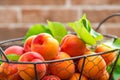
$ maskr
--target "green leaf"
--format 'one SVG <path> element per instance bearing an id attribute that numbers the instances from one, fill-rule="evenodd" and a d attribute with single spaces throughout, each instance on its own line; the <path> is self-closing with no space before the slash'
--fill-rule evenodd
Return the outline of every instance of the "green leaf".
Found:
<path id="1" fill-rule="evenodd" d="M 99 33 L 93 30 L 89 21 L 90 20 L 87 20 L 85 13 L 80 20 L 75 22 L 68 23 L 69 26 L 72 27 L 72 28 L 82 40 L 86 43 L 90 45 L 93 45 L 97 43 L 95 42 L 102 40 L 103 38 L 103 36 Z"/>
<path id="2" fill-rule="evenodd" d="M 113 75 L 113 79 L 115 80 L 119 80 L 120 78 L 120 73 L 115 73 L 114 71 Z"/>
<path id="3" fill-rule="evenodd" d="M 120 49 L 120 38 L 115 38 L 117 39 L 114 39 L 113 45 L 116 49 Z"/>
<path id="4" fill-rule="evenodd" d="M 117 64 L 113 73 L 113 76 L 114 80 L 116 80 L 120 79 L 120 59 L 119 57 Z"/>
<path id="5" fill-rule="evenodd" d="M 118 66 L 120 66 L 120 56 L 117 63 Z"/>
<path id="6" fill-rule="evenodd" d="M 27 32 L 23 40 L 24 41 L 30 36 L 39 34 L 40 33 L 47 33 L 51 34 L 51 33 L 48 27 L 44 25 L 40 24 L 36 24 L 32 26 Z"/>
<path id="7" fill-rule="evenodd" d="M 108 66 L 107 67 L 107 72 L 110 73 L 111 71 L 112 66 L 110 65 Z"/>
<path id="8" fill-rule="evenodd" d="M 96 41 L 95 40 L 89 33 L 81 22 L 76 22 L 74 23 L 68 23 L 69 26 L 73 28 L 73 29 L 82 40 L 86 43 L 92 45 L 96 44 Z"/>
<path id="9" fill-rule="evenodd" d="M 18 61 L 18 60 L 20 56 L 16 54 L 8 54 L 7 57 L 8 59 L 14 61 Z"/>
<path id="10" fill-rule="evenodd" d="M 93 30 L 89 20 L 86 18 L 86 15 L 83 15 L 82 19 L 81 19 L 85 27 L 90 34 L 94 37 L 96 41 L 102 40 L 103 39 L 103 35 L 102 35 L 99 33 Z"/>
<path id="11" fill-rule="evenodd" d="M 61 40 L 67 33 L 67 31 L 64 25 L 58 22 L 54 22 L 48 21 L 48 26 L 54 38 L 56 38 L 60 43 L 61 41 Z"/>
<path id="12" fill-rule="evenodd" d="M 87 19 L 85 13 L 79 21 L 83 23 L 84 27 L 86 28 L 88 32 L 90 32 L 92 28 L 91 29 L 91 24 L 90 23 Z"/>
<path id="13" fill-rule="evenodd" d="M 96 41 L 102 40 L 103 39 L 103 35 L 102 35 L 99 33 L 98 33 L 92 29 L 91 28 L 90 34 L 94 37 Z"/>

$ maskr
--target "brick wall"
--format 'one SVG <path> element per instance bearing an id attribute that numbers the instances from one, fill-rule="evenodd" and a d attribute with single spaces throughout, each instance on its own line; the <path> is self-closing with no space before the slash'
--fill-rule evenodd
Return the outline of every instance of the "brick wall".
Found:
<path id="1" fill-rule="evenodd" d="M 64 24 L 68 22 L 73 21 L 80 19 L 80 18 L 83 13 L 87 13 L 86 14 L 88 18 L 91 22 L 93 27 L 97 27 L 100 21 L 101 21 L 106 17 L 111 14 L 116 13 L 120 13 L 120 0 L 0 0 L 0 40 L 4 40 L 13 38 L 22 37 L 23 37 L 30 26 L 36 23 L 40 23 L 45 24 L 46 22 L 46 20 L 58 21 L 64 23 Z M 115 35 L 120 36 L 120 17 L 116 17 L 112 18 L 103 25 L 102 24 L 101 30 L 102 32 L 111 34 Z"/>

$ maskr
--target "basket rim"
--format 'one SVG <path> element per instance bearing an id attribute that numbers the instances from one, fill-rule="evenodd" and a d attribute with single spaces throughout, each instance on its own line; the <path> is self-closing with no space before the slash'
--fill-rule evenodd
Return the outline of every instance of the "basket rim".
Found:
<path id="1" fill-rule="evenodd" d="M 9 59 L 3 60 L 1 59 L 0 61 L 5 62 L 16 64 L 47 64 L 55 62 L 59 62 L 72 60 L 84 58 L 84 59 L 88 57 L 101 55 L 102 54 L 106 54 L 112 52 L 118 51 L 120 49 L 115 49 L 108 51 L 104 52 L 100 52 L 96 54 L 87 54 L 73 57 L 63 59 L 55 60 L 50 60 L 39 62 L 25 62 L 11 61 L 7 60 Z M 0 45 L 11 42 L 23 40 L 25 38 L 21 37 L 19 38 L 15 38 L 7 40 L 2 41 L 1 40 Z M 102 35 L 109 38 L 113 38 L 114 39 L 118 37 L 113 35 L 108 34 L 104 34 Z M 5 58 L 6 56 L 1 46 L 0 47 L 0 52 L 2 53 L 1 56 L 2 54 Z"/>

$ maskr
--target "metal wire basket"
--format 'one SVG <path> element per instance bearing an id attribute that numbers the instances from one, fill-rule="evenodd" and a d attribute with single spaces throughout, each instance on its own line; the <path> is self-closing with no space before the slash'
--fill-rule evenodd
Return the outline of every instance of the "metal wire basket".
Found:
<path id="1" fill-rule="evenodd" d="M 80 56 L 78 56 L 70 58 L 58 60 L 52 60 L 40 62 L 22 62 L 10 61 L 4 53 L 4 51 L 2 50 L 4 50 L 8 47 L 12 45 L 18 45 L 23 46 L 22 39 L 24 38 L 15 38 L 17 39 L 13 39 L 2 41 L 0 43 L 0 56 L 4 56 L 5 59 L 3 60 L 1 57 L 0 62 L 4 62 L 10 64 L 24 64 L 22 65 L 30 64 L 34 65 L 34 67 L 35 80 L 39 80 L 38 75 L 36 68 L 36 65 L 39 64 L 50 64 L 58 62 L 58 63 L 61 62 L 73 60 L 74 62 L 70 64 L 74 64 L 77 65 L 78 59 L 82 59 L 83 57 L 83 62 L 81 71 L 78 72 L 82 75 L 79 76 L 79 80 L 81 80 L 84 67 L 85 63 L 85 59 L 86 61 L 87 57 L 96 56 L 98 56 L 103 54 L 107 54 L 108 53 L 117 51 L 118 53 L 117 55 L 116 53 L 116 58 L 111 69 L 110 73 L 109 80 L 112 80 L 112 76 L 116 66 L 116 64 L 120 55 L 120 50 L 118 49 L 110 50 L 112 51 L 103 52 L 96 54 L 91 54 Z M 107 17 L 102 21 L 100 23 L 96 29 L 94 30 L 98 31 L 101 25 L 106 21 L 112 17 L 116 16 L 120 16 L 120 15 L 118 12 L 117 14 L 113 14 Z M 109 39 L 113 38 L 114 39 L 118 37 L 116 36 L 115 36 L 107 34 L 102 34 L 107 38 Z M 9 79 L 5 78 L 7 79 L 3 79 L 6 80 L 11 80 Z M 1 72 L 0 72 L 1 75 L 3 73 Z M 49 74 L 49 72 L 46 73 Z M 68 68 L 70 65 L 67 67 Z M 34 79 L 30 79 L 33 80 L 34 80 Z M 71 74 L 73 74 L 72 72 Z"/>

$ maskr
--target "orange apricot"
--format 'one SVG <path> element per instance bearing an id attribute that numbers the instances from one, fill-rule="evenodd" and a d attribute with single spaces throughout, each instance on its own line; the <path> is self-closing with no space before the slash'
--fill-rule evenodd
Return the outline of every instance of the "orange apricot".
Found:
<path id="1" fill-rule="evenodd" d="M 90 56 L 85 59 L 85 61 L 82 74 L 86 76 L 91 79 L 97 78 L 98 77 L 102 75 L 106 69 L 106 64 L 103 58 L 99 55 L 97 56 Z M 78 63 L 78 68 L 80 72 L 82 70 L 83 62 L 84 59 L 82 59 L 84 58 L 80 59 Z M 95 54 L 97 53 L 90 52 L 85 55 L 90 54 Z"/>
<path id="2" fill-rule="evenodd" d="M 103 54 L 101 55 L 105 61 L 107 66 L 109 65 L 115 60 L 116 56 L 116 52 L 110 52 L 112 53 Z M 102 44 L 101 45 L 97 45 L 96 49 L 95 47 L 95 52 L 97 53 L 102 52 L 106 52 L 112 50 L 112 48 Z"/>
<path id="3" fill-rule="evenodd" d="M 33 35 L 29 37 L 25 40 L 24 44 L 23 48 L 24 47 L 25 52 L 31 51 L 31 44 L 33 40 L 36 36 L 37 35 Z"/>
<path id="4" fill-rule="evenodd" d="M 60 78 L 54 75 L 48 75 L 46 76 L 45 76 L 41 79 L 44 80 L 62 80 Z"/>
<path id="5" fill-rule="evenodd" d="M 24 48 L 20 46 L 14 45 L 13 46 L 9 46 L 9 47 L 4 50 L 6 51 L 4 51 L 6 55 L 11 54 L 15 54 L 20 55 L 24 54 Z"/>
<path id="6" fill-rule="evenodd" d="M 71 34 L 69 34 L 64 37 L 63 38 L 61 42 L 61 43 L 60 47 L 62 52 L 64 52 L 68 53 L 71 57 L 78 56 L 82 55 L 85 51 L 86 53 L 87 48 L 85 43 L 79 38 L 75 35 Z"/>
<path id="7" fill-rule="evenodd" d="M 98 78 L 94 80 L 108 80 L 109 78 L 109 74 L 106 70 L 103 74 L 104 75 L 102 75 Z"/>
<path id="8" fill-rule="evenodd" d="M 56 75 L 57 76 L 62 79 L 66 79 L 70 77 L 75 71 L 75 66 L 73 62 L 73 60 L 66 60 L 68 61 L 55 62 L 48 65 L 50 66 L 48 66 L 50 74 Z M 64 52 L 61 52 L 57 55 L 59 56 L 56 56 L 54 60 L 58 60 L 62 59 L 71 58 L 68 54 Z"/>
<path id="9" fill-rule="evenodd" d="M 17 64 L 3 63 L 2 63 L 0 67 L 0 80 L 22 80 L 22 79 L 18 74 Z"/>
<path id="10" fill-rule="evenodd" d="M 38 34 L 33 40 L 31 44 L 31 51 L 33 51 L 37 52 L 43 56 L 45 60 L 50 60 L 54 58 L 56 58 L 54 57 L 58 55 L 59 47 L 59 42 L 49 34 L 47 33 L 40 33 L 42 34 Z"/>
<path id="11" fill-rule="evenodd" d="M 80 73 L 75 73 L 68 79 L 71 80 L 79 80 L 80 76 Z M 82 75 L 80 80 L 88 80 L 86 76 Z"/>
<path id="12" fill-rule="evenodd" d="M 22 79 L 27 80 L 32 80 L 36 79 L 35 70 L 36 70 L 37 73 L 36 74 L 38 75 L 38 79 L 41 79 L 46 73 L 46 65 L 45 64 L 36 64 L 36 69 L 35 69 L 35 65 L 33 64 L 18 64 L 17 68 L 18 67 L 19 74 Z M 35 52 L 26 52 L 25 54 L 21 55 L 18 61 L 21 62 L 35 62 L 33 63 L 37 62 L 41 62 L 41 63 L 45 60 L 44 59 L 39 53 Z"/>

